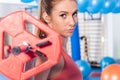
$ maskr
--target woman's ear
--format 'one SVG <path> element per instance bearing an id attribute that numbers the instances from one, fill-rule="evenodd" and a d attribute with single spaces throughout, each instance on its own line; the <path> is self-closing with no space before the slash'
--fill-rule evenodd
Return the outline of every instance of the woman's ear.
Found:
<path id="1" fill-rule="evenodd" d="M 50 17 L 45 11 L 42 16 L 46 23 L 49 23 L 50 21 Z"/>

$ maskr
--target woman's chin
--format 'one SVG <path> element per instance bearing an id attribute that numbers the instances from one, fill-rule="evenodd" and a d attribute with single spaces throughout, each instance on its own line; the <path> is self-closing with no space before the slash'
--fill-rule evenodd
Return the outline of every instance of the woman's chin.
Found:
<path id="1" fill-rule="evenodd" d="M 69 37 L 73 35 L 73 33 L 69 33 L 65 36 Z"/>

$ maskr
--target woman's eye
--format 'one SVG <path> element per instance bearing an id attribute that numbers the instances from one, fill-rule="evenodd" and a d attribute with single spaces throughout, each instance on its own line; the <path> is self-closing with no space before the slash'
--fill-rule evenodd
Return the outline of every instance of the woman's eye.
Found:
<path id="1" fill-rule="evenodd" d="M 66 14 L 62 14 L 60 15 L 62 18 L 66 18 Z"/>
<path id="2" fill-rule="evenodd" d="M 73 15 L 73 16 L 77 16 L 78 12 L 75 12 Z"/>

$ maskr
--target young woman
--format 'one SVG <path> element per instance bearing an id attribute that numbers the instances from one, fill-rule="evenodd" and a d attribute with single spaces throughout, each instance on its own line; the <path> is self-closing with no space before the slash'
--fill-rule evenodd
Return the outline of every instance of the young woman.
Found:
<path id="1" fill-rule="evenodd" d="M 62 53 L 61 53 L 62 55 L 58 64 L 48 69 L 47 70 L 40 73 L 35 76 L 35 80 L 82 80 L 82 75 L 80 71 L 77 66 L 72 59 L 67 53 L 67 51 L 66 46 L 68 37 L 71 36 L 74 30 L 75 26 L 77 22 L 77 5 L 75 0 L 40 0 L 39 14 L 39 19 L 50 27 L 54 30 L 58 32 L 61 36 L 62 42 Z M 36 33 L 40 38 L 44 38 L 47 37 L 45 33 L 37 29 L 36 28 Z M 45 58 L 40 57 L 38 58 L 37 59 L 36 65 L 39 64 L 40 64 L 45 61 Z"/>

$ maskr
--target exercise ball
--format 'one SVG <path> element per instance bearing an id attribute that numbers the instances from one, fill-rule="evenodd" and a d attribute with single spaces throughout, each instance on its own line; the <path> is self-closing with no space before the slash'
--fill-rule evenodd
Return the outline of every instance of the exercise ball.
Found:
<path id="1" fill-rule="evenodd" d="M 87 5 L 88 7 L 89 0 L 76 0 L 77 2 L 78 8 L 78 12 L 85 12 L 86 10 Z"/>
<path id="2" fill-rule="evenodd" d="M 115 62 L 115 60 L 113 58 L 106 56 L 107 57 L 103 57 L 100 61 L 100 67 L 103 69 L 108 66 L 108 65 L 116 63 Z"/>
<path id="3" fill-rule="evenodd" d="M 112 11 L 114 13 L 120 13 L 120 0 L 117 0 L 115 7 Z"/>
<path id="4" fill-rule="evenodd" d="M 93 13 L 98 13 L 103 6 L 105 2 L 105 0 L 91 0 L 88 5 L 87 9 L 88 13 L 95 14 Z"/>
<path id="5" fill-rule="evenodd" d="M 85 78 L 91 73 L 91 69 L 92 70 L 90 65 L 87 61 L 83 60 L 77 60 L 75 63 L 77 64 L 83 76 L 83 78 Z"/>
<path id="6" fill-rule="evenodd" d="M 116 4 L 116 0 L 105 0 L 105 2 L 103 6 L 100 11 L 102 14 L 106 14 L 112 12 L 112 11 Z"/>
<path id="7" fill-rule="evenodd" d="M 108 66 L 101 72 L 101 80 L 120 80 L 120 65 L 118 64 L 112 64 Z"/>
<path id="8" fill-rule="evenodd" d="M 35 0 L 21 0 L 21 2 L 25 3 L 29 3 Z"/>

